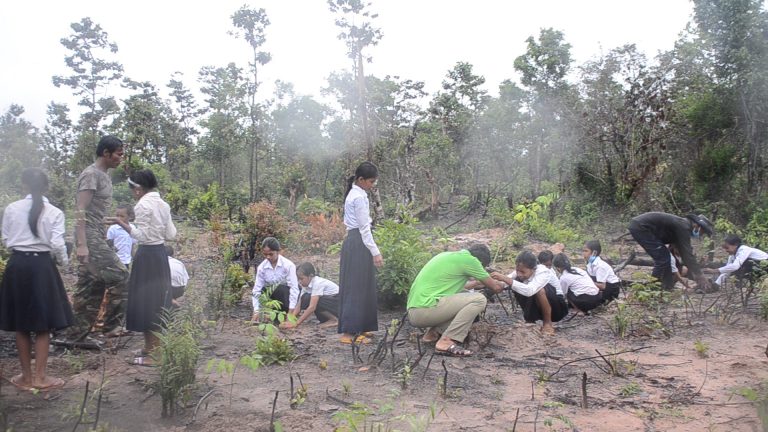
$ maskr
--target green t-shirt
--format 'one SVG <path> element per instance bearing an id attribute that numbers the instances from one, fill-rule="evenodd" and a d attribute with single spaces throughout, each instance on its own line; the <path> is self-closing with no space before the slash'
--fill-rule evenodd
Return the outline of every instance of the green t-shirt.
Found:
<path id="1" fill-rule="evenodd" d="M 445 296 L 452 295 L 462 291 L 469 278 L 480 280 L 490 277 L 478 259 L 473 256 L 466 249 L 454 252 L 443 252 L 432 258 L 421 270 L 412 284 L 408 297 L 407 308 L 421 308 L 434 306 L 439 299 Z"/>

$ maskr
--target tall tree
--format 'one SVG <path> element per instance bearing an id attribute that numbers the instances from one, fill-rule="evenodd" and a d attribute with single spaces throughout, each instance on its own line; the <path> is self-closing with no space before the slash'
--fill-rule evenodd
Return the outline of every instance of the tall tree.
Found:
<path id="1" fill-rule="evenodd" d="M 271 61 L 270 53 L 260 50 L 266 40 L 265 31 L 270 22 L 264 9 L 251 9 L 245 5 L 232 15 L 231 19 L 236 31 L 231 33 L 237 37 L 245 39 L 252 51 L 252 57 L 250 63 L 251 80 L 248 84 L 247 89 L 249 100 L 249 117 L 250 123 L 246 140 L 246 145 L 249 149 L 249 196 L 251 201 L 255 201 L 258 197 L 258 147 L 261 140 L 258 131 L 258 125 L 261 108 L 256 100 L 259 85 L 258 76 L 259 68 Z"/>
<path id="2" fill-rule="evenodd" d="M 35 167 L 40 165 L 41 159 L 39 150 L 40 146 L 40 139 L 38 131 L 30 122 L 23 118 L 24 109 L 21 105 L 12 104 L 0 118 L 0 185 L 19 185 L 21 171 L 27 167 Z"/>
<path id="3" fill-rule="evenodd" d="M 114 97 L 108 95 L 108 89 L 112 83 L 123 77 L 123 66 L 117 61 L 110 58 L 119 51 L 117 45 L 109 40 L 108 35 L 99 24 L 94 23 L 90 18 L 86 17 L 79 22 L 71 24 L 72 33 L 68 38 L 64 38 L 59 41 L 69 52 L 64 61 L 73 73 L 68 76 L 55 76 L 51 79 L 56 87 L 68 87 L 72 89 L 75 96 L 79 97 L 78 104 L 85 109 L 77 126 L 79 134 L 75 160 L 76 165 L 86 165 L 92 162 L 93 147 L 97 141 L 104 120 L 118 111 L 118 107 Z M 75 166 L 75 172 L 83 166 Z"/>
<path id="4" fill-rule="evenodd" d="M 189 180 L 189 168 L 191 160 L 194 139 L 199 133 L 195 125 L 200 112 L 197 102 L 193 94 L 183 83 L 181 73 L 177 72 L 172 77 L 166 86 L 170 90 L 171 104 L 171 109 L 175 118 L 179 125 L 170 145 L 167 162 L 169 171 L 172 176 L 183 180 Z"/>

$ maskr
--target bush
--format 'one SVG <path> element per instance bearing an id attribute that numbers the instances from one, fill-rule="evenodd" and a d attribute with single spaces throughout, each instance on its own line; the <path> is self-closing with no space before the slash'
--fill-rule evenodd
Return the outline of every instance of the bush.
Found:
<path id="1" fill-rule="evenodd" d="M 306 197 L 298 203 L 296 210 L 299 216 L 303 218 L 313 215 L 330 215 L 336 211 L 332 205 L 320 199 L 314 198 L 308 198 Z"/>
<path id="2" fill-rule="evenodd" d="M 389 220 L 383 222 L 375 231 L 376 242 L 385 260 L 385 264 L 377 273 L 378 286 L 380 294 L 379 298 L 380 302 L 390 308 L 394 308 L 404 305 L 410 286 L 418 273 L 431 257 L 431 249 L 430 245 L 415 226 L 415 219 L 407 218 L 401 223 Z"/>
<path id="3" fill-rule="evenodd" d="M 245 272 L 241 265 L 237 264 L 230 264 L 226 270 L 225 277 L 222 283 L 222 301 L 220 305 L 230 307 L 236 305 L 242 298 L 243 294 L 253 282 L 253 278 L 250 274 Z"/>
<path id="4" fill-rule="evenodd" d="M 294 352 L 293 347 L 289 341 L 274 334 L 271 334 L 257 339 L 254 354 L 259 357 L 263 365 L 277 364 L 282 365 L 291 361 L 296 357 Z"/>
<path id="5" fill-rule="evenodd" d="M 756 209 L 747 225 L 744 241 L 751 246 L 765 250 L 768 246 L 768 210 L 764 209 Z"/>
<path id="6" fill-rule="evenodd" d="M 329 217 L 324 213 L 311 214 L 303 217 L 308 226 L 302 240 L 306 247 L 313 252 L 321 252 L 326 250 L 328 246 L 342 241 L 345 235 L 346 230 L 340 215 L 336 212 L 332 212 Z"/>
<path id="7" fill-rule="evenodd" d="M 250 245 L 255 245 L 259 246 L 265 237 L 274 237 L 280 240 L 284 240 L 289 231 L 289 225 L 288 221 L 273 204 L 265 201 L 252 203 L 245 208 L 244 213 L 245 221 L 242 229 L 244 240 Z"/>
<path id="8" fill-rule="evenodd" d="M 223 206 L 221 205 L 221 201 L 218 184 L 216 182 L 209 184 L 207 191 L 194 198 L 189 202 L 188 209 L 189 216 L 200 221 L 210 219 L 212 215 L 223 211 Z"/>
<path id="9" fill-rule="evenodd" d="M 163 323 L 161 331 L 155 333 L 159 339 L 160 344 L 153 354 L 153 358 L 158 362 L 158 380 L 156 387 L 162 398 L 162 417 L 175 416 L 177 406 L 187 404 L 194 388 L 197 365 L 201 352 L 198 341 L 202 338 L 203 332 L 194 319 L 180 310 L 172 310 L 163 312 L 162 319 Z"/>

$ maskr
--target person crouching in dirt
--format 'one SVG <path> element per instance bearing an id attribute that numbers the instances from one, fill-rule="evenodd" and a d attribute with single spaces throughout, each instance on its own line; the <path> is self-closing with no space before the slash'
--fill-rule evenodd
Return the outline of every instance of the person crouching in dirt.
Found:
<path id="1" fill-rule="evenodd" d="M 753 272 L 756 266 L 760 266 L 760 262 L 768 259 L 768 254 L 762 250 L 743 245 L 741 237 L 731 234 L 726 236 L 721 247 L 730 255 L 726 265 L 718 269 L 719 275 L 713 285 L 718 289 L 731 274 L 739 280 L 748 280 L 753 277 Z"/>
<path id="2" fill-rule="evenodd" d="M 408 319 L 414 327 L 429 328 L 422 340 L 428 343 L 435 342 L 435 354 L 459 357 L 470 356 L 472 352 L 460 346 L 464 341 L 475 319 L 485 310 L 487 299 L 483 293 L 464 291 L 465 287 L 471 278 L 476 280 L 495 293 L 501 292 L 502 288 L 485 269 L 491 262 L 490 251 L 486 245 L 476 244 L 465 250 L 440 253 L 432 258 L 420 271 L 411 286 L 407 299 Z"/>
<path id="3" fill-rule="evenodd" d="M 591 240 L 586 242 L 582 251 L 583 256 L 587 263 L 586 271 L 601 292 L 603 303 L 607 303 L 619 297 L 621 289 L 621 282 L 611 266 L 600 258 L 602 249 L 599 240 Z"/>
<path id="4" fill-rule="evenodd" d="M 561 275 L 559 281 L 562 293 L 564 293 L 568 302 L 577 312 L 585 314 L 602 304 L 604 292 L 600 290 L 586 271 L 578 268 L 573 268 L 566 254 L 560 253 L 553 259 L 553 265 Z"/>
<path id="5" fill-rule="evenodd" d="M 559 289 L 560 287 L 560 281 L 556 272 L 553 268 L 553 263 L 554 255 L 551 250 L 545 250 L 540 252 L 538 256 L 538 260 L 539 264 L 544 265 L 548 270 L 549 268 L 550 277 L 547 283 Z M 562 291 L 558 291 L 558 294 L 563 296 L 565 295 Z"/>
<path id="6" fill-rule="evenodd" d="M 516 270 L 507 276 L 497 274 L 491 275 L 496 279 L 505 283 L 510 286 L 517 300 L 523 311 L 525 322 L 532 323 L 542 319 L 542 333 L 549 335 L 554 335 L 553 322 L 561 321 L 568 313 L 568 306 L 565 299 L 559 292 L 558 288 L 550 284 L 551 272 L 546 266 L 537 263 L 536 255 L 529 251 L 523 251 L 516 259 Z"/>
<path id="7" fill-rule="evenodd" d="M 165 246 L 170 270 L 171 280 L 171 286 L 172 302 L 173 306 L 177 307 L 181 306 L 177 300 L 185 294 L 185 290 L 189 280 L 189 276 L 185 266 L 182 262 L 174 257 L 175 252 L 172 246 L 166 244 Z"/>
<path id="8" fill-rule="evenodd" d="M 259 322 L 260 318 L 260 297 L 264 289 L 270 287 L 269 298 L 278 301 L 280 305 L 278 312 L 289 313 L 296 307 L 300 291 L 297 277 L 295 264 L 280 253 L 281 245 L 275 237 L 267 237 L 262 242 L 262 253 L 265 258 L 257 267 L 255 281 L 252 293 L 253 314 L 252 321 Z"/>
<path id="9" fill-rule="evenodd" d="M 339 297 L 339 287 L 336 283 L 316 275 L 315 267 L 310 262 L 304 262 L 297 267 L 296 272 L 298 280 L 303 292 L 296 308 L 292 311 L 293 315 L 299 317 L 295 323 L 286 320 L 280 324 L 280 328 L 287 329 L 296 328 L 314 314 L 320 323 L 320 327 L 336 327 L 338 323 Z"/>
<path id="10" fill-rule="evenodd" d="M 674 288 L 675 280 L 671 270 L 671 259 L 669 251 L 665 245 L 672 244 L 680 254 L 683 262 L 688 268 L 690 273 L 702 289 L 708 285 L 702 273 L 691 244 L 691 237 L 700 237 L 701 233 L 711 236 L 714 232 L 712 223 L 705 217 L 701 215 L 688 215 L 684 218 L 662 212 L 649 212 L 635 217 L 630 221 L 629 230 L 632 236 L 637 242 L 652 258 L 654 262 L 652 276 L 661 282 L 663 289 L 670 290 Z"/>

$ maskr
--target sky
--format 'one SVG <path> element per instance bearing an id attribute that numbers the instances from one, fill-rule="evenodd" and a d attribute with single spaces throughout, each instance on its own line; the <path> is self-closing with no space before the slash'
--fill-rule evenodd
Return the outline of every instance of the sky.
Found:
<path id="1" fill-rule="evenodd" d="M 44 126 L 46 106 L 52 101 L 75 104 L 71 89 L 54 87 L 50 77 L 69 73 L 63 59 L 68 53 L 59 40 L 72 34 L 70 24 L 87 16 L 100 25 L 119 48 L 117 59 L 123 64 L 126 76 L 138 81 L 149 81 L 162 88 L 174 72 L 183 72 L 186 86 L 196 89 L 198 72 L 202 66 L 224 66 L 230 62 L 246 67 L 250 53 L 247 43 L 228 34 L 232 30 L 231 15 L 243 5 L 265 9 L 270 20 L 264 49 L 272 54 L 272 61 L 263 67 L 260 78 L 264 83 L 261 95 L 268 97 L 275 79 L 292 83 L 297 93 L 321 98 L 320 92 L 330 72 L 352 68 L 343 42 L 337 39 L 338 30 L 324 0 L 218 0 L 214 1 L 136 0 L 128 2 L 80 0 L 8 0 L 0 3 L 0 108 L 4 113 L 13 102 L 25 108 L 25 117 L 39 127 Z M 633 42 L 650 57 L 670 49 L 691 18 L 692 4 L 689 0 L 472 0 L 373 0 L 372 10 L 380 15 L 374 22 L 383 32 L 382 42 L 368 51 L 374 61 L 366 66 L 366 73 L 382 77 L 389 75 L 426 82 L 426 90 L 436 92 L 447 71 L 459 60 L 474 64 L 474 71 L 486 78 L 486 89 L 493 94 L 504 79 L 519 80 L 513 66 L 514 59 L 525 52 L 527 38 L 548 27 L 563 31 L 577 65 L 618 46 Z M 112 94 L 121 97 L 120 89 L 116 85 Z"/>

